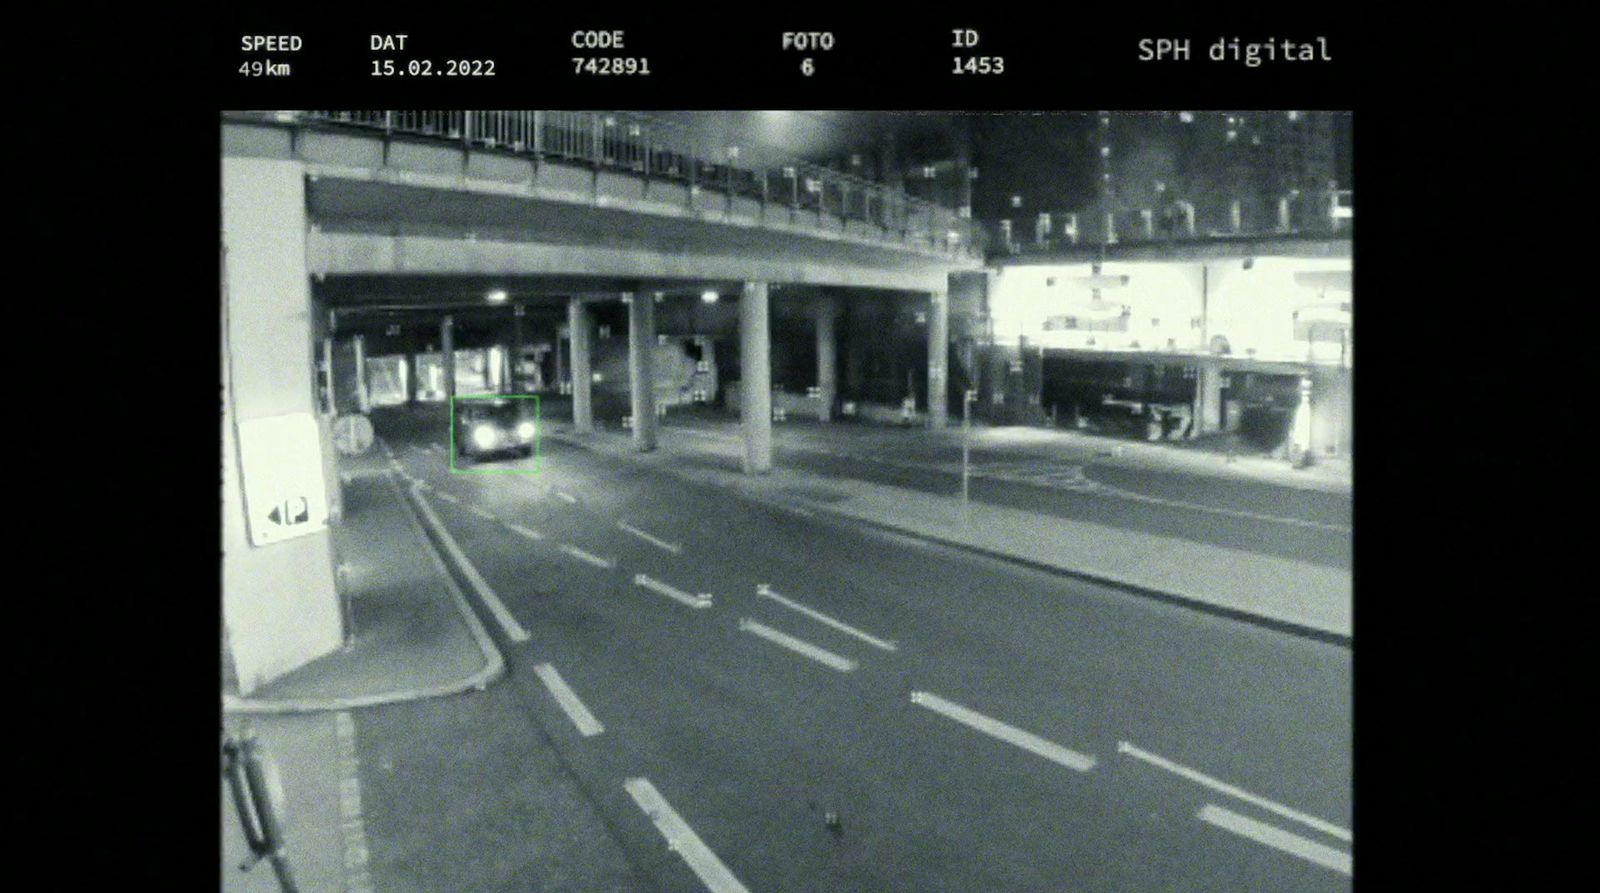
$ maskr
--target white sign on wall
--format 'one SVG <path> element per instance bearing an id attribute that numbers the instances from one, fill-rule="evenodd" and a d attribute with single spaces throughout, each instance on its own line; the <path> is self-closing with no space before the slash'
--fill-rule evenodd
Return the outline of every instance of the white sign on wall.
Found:
<path id="1" fill-rule="evenodd" d="M 251 545 L 259 546 L 313 533 L 327 528 L 328 511 L 320 435 L 315 417 L 310 413 L 298 413 L 239 422 L 240 469 Z"/>

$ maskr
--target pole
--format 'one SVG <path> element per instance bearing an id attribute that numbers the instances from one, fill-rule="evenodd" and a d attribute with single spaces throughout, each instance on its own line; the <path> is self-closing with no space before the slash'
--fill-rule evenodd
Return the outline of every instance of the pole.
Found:
<path id="1" fill-rule="evenodd" d="M 963 406 L 963 416 L 962 425 L 963 429 L 962 448 L 962 508 L 964 524 L 970 524 L 969 498 L 970 436 L 971 431 L 970 418 L 970 408 L 976 393 L 972 388 L 964 391 Z"/>

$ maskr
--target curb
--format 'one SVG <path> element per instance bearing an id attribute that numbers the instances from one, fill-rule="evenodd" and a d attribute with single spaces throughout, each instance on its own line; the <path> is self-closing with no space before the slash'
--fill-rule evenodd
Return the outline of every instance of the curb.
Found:
<path id="1" fill-rule="evenodd" d="M 711 486 L 760 505 L 786 511 L 803 511 L 813 517 L 837 523 L 853 523 L 864 527 L 966 552 L 1039 571 L 1086 581 L 1164 603 L 1348 649 L 1353 647 L 1353 634 L 1340 633 L 1276 618 L 1268 617 L 1113 577 L 1064 567 L 901 527 L 840 512 L 825 505 L 813 503 L 811 508 L 801 509 L 745 491 L 734 485 L 728 485 L 677 472 L 672 468 L 634 460 L 637 464 L 655 467 L 681 480 Z M 602 452 L 590 444 L 563 439 L 567 443 L 594 453 Z"/>
<path id="2" fill-rule="evenodd" d="M 422 526 L 410 501 L 395 481 L 392 472 L 385 470 L 383 475 L 406 509 L 407 515 L 417 533 L 427 545 L 427 552 L 451 593 L 452 600 L 485 658 L 485 666 L 474 674 L 461 680 L 424 688 L 408 689 L 385 693 L 340 698 L 285 700 L 248 699 L 224 694 L 223 709 L 225 715 L 267 715 L 315 713 L 347 710 L 421 700 L 458 694 L 473 690 L 482 691 L 504 675 L 506 667 L 503 656 L 474 612 L 435 545 Z"/>

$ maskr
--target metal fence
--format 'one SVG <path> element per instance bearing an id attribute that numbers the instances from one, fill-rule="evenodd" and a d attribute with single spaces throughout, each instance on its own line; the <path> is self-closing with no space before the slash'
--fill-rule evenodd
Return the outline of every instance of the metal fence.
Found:
<path id="1" fill-rule="evenodd" d="M 903 190 L 801 160 L 764 146 L 716 144 L 692 129 L 631 112 L 540 110 L 398 110 L 376 111 L 315 110 L 271 113 L 272 121 L 375 130 L 394 136 L 455 141 L 467 147 L 569 162 L 598 169 L 687 184 L 691 192 L 710 191 L 724 195 L 729 203 L 739 198 L 833 221 L 847 227 L 852 223 L 876 228 L 903 241 L 923 243 L 937 250 L 974 255 L 980 250 L 978 227 L 949 208 L 910 196 Z"/>
<path id="2" fill-rule="evenodd" d="M 1353 231 L 1353 191 L 1331 190 L 1319 194 L 1282 197 L 1274 204 L 1241 200 L 1200 207 L 1182 201 L 1164 209 L 1125 209 L 1108 214 L 1095 210 L 1040 212 L 1032 216 L 983 221 L 979 226 L 978 241 L 991 252 L 1014 254 L 1054 250 L 1082 245 L 1200 240 L 1237 237 L 1296 236 L 1345 236 Z"/>

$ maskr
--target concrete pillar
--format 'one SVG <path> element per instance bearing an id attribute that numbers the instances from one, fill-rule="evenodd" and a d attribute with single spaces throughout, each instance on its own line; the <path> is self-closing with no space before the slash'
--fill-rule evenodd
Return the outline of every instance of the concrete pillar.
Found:
<path id="1" fill-rule="evenodd" d="M 929 309 L 927 320 L 928 354 L 927 397 L 929 427 L 935 429 L 946 427 L 947 417 L 948 306 L 948 292 L 935 292 L 930 295 Z"/>
<path id="2" fill-rule="evenodd" d="M 855 323 L 846 339 L 844 379 L 845 391 L 855 399 L 863 398 L 863 380 L 865 353 L 865 339 L 859 323 Z"/>
<path id="3" fill-rule="evenodd" d="M 569 332 L 572 374 L 572 397 L 574 430 L 580 433 L 589 433 L 593 431 L 592 390 L 592 378 L 590 362 L 590 341 L 591 329 L 590 316 L 581 298 L 571 298 L 568 305 Z"/>
<path id="4" fill-rule="evenodd" d="M 371 411 L 370 389 L 364 336 L 357 334 L 353 339 L 354 360 L 356 376 L 357 402 L 359 412 L 366 413 Z"/>
<path id="5" fill-rule="evenodd" d="M 816 330 L 817 384 L 819 392 L 819 421 L 830 422 L 837 391 L 837 345 L 835 321 L 837 309 L 833 299 L 821 298 L 816 303 Z"/>
<path id="6" fill-rule="evenodd" d="M 416 402 L 421 388 L 420 380 L 421 372 L 419 355 L 415 353 L 407 353 L 405 357 L 406 368 L 405 372 L 406 382 L 406 399 L 408 404 Z"/>
<path id="7" fill-rule="evenodd" d="M 1222 427 L 1222 385 L 1223 377 L 1221 363 L 1214 360 L 1201 360 L 1197 366 L 1193 433 L 1197 435 L 1220 431 Z"/>
<path id="8" fill-rule="evenodd" d="M 441 323 L 441 361 L 444 380 L 444 400 L 448 405 L 456 393 L 456 366 L 454 350 L 453 319 L 452 315 L 445 315 Z"/>
<path id="9" fill-rule="evenodd" d="M 316 349 L 306 252 L 307 223 L 304 167 L 296 162 L 224 156 L 222 167 L 222 452 L 222 618 L 242 694 L 249 695 L 261 685 L 338 648 L 343 636 L 330 530 L 307 522 L 300 530 L 283 530 L 285 518 L 327 497 L 326 467 L 332 444 L 316 433 L 317 400 L 313 383 Z M 278 439 L 261 439 L 263 426 L 276 429 Z"/>
<path id="10" fill-rule="evenodd" d="M 656 337 L 654 313 L 655 301 L 650 293 L 623 293 L 629 307 L 629 370 L 633 441 L 638 451 L 645 452 L 656 449 L 657 425 L 655 403 L 655 390 L 654 359 Z"/>
<path id="11" fill-rule="evenodd" d="M 554 383 L 558 393 L 562 392 L 562 385 L 566 383 L 565 364 L 563 359 L 562 340 L 563 342 L 561 327 L 558 325 L 552 344 Z"/>
<path id="12" fill-rule="evenodd" d="M 507 380 L 509 392 L 514 394 L 522 392 L 521 372 L 523 349 L 523 321 L 525 312 L 522 305 L 516 305 L 513 310 Z"/>
<path id="13" fill-rule="evenodd" d="M 746 282 L 743 287 L 739 307 L 739 319 L 742 379 L 740 388 L 741 412 L 745 451 L 742 469 L 748 474 L 764 474 L 772 469 L 772 433 L 771 382 L 768 284 L 764 282 Z"/>

